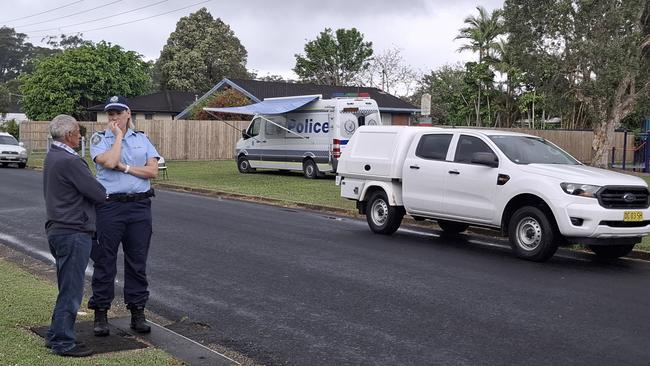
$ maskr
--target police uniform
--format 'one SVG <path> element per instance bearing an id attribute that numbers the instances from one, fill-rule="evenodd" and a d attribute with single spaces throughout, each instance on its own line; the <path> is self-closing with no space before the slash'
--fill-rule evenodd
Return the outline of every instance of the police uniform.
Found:
<path id="1" fill-rule="evenodd" d="M 149 198 L 153 195 L 149 179 L 143 179 L 121 171 L 108 169 L 96 163 L 98 181 L 107 189 L 107 202 L 97 208 L 97 239 L 93 246 L 91 254 L 94 264 L 92 283 L 93 294 L 88 303 L 90 309 L 106 310 L 110 308 L 114 295 L 114 286 L 118 248 L 121 241 L 125 258 L 124 263 L 124 300 L 128 309 L 143 308 L 149 297 L 148 284 L 146 273 L 146 263 L 152 230 L 151 202 Z M 144 166 L 149 158 L 161 158 L 154 146 L 143 132 L 128 129 L 123 138 L 121 153 L 121 162 L 133 166 Z M 93 161 L 99 155 L 109 150 L 115 141 L 115 135 L 108 129 L 92 134 L 90 151 Z"/>

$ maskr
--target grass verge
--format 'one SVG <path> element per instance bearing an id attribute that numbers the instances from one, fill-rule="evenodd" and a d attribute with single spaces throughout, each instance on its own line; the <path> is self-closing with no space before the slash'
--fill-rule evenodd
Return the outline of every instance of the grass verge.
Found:
<path id="1" fill-rule="evenodd" d="M 142 366 L 149 365 L 153 366 L 162 365 L 180 365 L 182 364 L 161 350 L 150 348 L 139 350 L 97 355 L 88 358 L 76 359 L 66 358 L 55 355 L 45 348 L 42 339 L 31 332 L 28 328 L 34 326 L 48 324 L 57 294 L 56 286 L 25 271 L 10 262 L 0 259 L 0 282 L 3 286 L 0 296 L 0 349 L 0 365 L 7 365 L 137 365 Z"/>

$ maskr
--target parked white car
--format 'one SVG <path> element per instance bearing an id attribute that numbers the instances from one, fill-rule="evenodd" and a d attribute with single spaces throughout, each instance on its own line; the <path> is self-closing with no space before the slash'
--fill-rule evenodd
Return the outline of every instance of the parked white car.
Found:
<path id="1" fill-rule="evenodd" d="M 397 230 L 404 215 L 408 214 L 417 220 L 435 219 L 444 232 L 460 233 L 470 225 L 494 228 L 508 236 L 515 255 L 529 260 L 542 261 L 551 257 L 560 245 L 572 243 L 585 244 L 600 257 L 614 258 L 626 255 L 650 232 L 650 206 L 648 186 L 641 178 L 584 165 L 549 141 L 539 137 L 518 133 L 489 130 L 386 126 L 382 127 L 360 127 L 339 160 L 337 182 L 341 187 L 341 196 L 356 200 L 359 211 L 366 214 L 371 231 L 381 234 L 391 234 Z"/>
<path id="2" fill-rule="evenodd" d="M 27 164 L 28 158 L 27 151 L 23 146 L 22 142 L 19 143 L 13 136 L 9 134 L 4 132 L 0 132 L 0 166 L 4 166 L 8 164 L 17 164 L 19 168 L 25 168 Z"/>

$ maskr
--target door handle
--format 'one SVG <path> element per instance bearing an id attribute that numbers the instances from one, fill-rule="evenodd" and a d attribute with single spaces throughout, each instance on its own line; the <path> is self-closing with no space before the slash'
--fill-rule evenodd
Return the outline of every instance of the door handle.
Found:
<path id="1" fill-rule="evenodd" d="M 413 169 L 420 169 L 420 167 L 416 165 L 411 165 L 410 168 Z"/>
<path id="2" fill-rule="evenodd" d="M 448 171 L 449 174 L 459 175 L 460 173 L 460 172 L 453 170 Z"/>

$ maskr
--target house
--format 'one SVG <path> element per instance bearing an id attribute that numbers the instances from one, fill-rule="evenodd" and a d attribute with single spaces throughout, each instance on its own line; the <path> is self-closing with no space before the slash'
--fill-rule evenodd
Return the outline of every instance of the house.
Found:
<path id="1" fill-rule="evenodd" d="M 408 125 L 413 114 L 420 111 L 419 108 L 379 89 L 370 87 L 332 86 L 311 84 L 275 82 L 239 79 L 229 79 L 225 78 L 210 90 L 176 116 L 175 119 L 186 119 L 193 107 L 216 92 L 230 88 L 234 89 L 240 92 L 254 103 L 260 102 L 266 98 L 321 94 L 324 99 L 330 99 L 334 93 L 367 93 L 377 102 L 382 118 L 382 123 L 390 125 Z"/>
<path id="2" fill-rule="evenodd" d="M 14 120 L 19 123 L 23 121 L 27 121 L 28 119 L 26 115 L 22 110 L 20 106 L 14 97 L 10 102 L 6 113 L 0 113 L 0 124 L 6 121 Z"/>
<path id="3" fill-rule="evenodd" d="M 193 92 L 169 91 L 164 91 L 156 93 L 129 98 L 128 99 L 129 106 L 131 110 L 131 117 L 134 122 L 140 119 L 153 120 L 171 120 L 182 111 L 191 104 L 196 101 L 198 94 Z M 88 108 L 88 111 L 97 113 L 97 122 L 107 122 L 108 118 L 104 110 L 105 104 L 99 104 Z"/>

